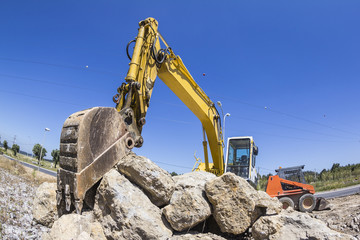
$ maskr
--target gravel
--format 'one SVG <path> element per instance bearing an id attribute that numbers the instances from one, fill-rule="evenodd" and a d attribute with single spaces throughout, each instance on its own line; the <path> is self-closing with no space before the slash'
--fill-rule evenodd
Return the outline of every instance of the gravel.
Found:
<path id="1" fill-rule="evenodd" d="M 0 168 L 0 239 L 41 239 L 42 234 L 50 229 L 33 221 L 32 210 L 32 204 L 35 194 L 37 186 L 28 181 L 28 180 L 16 175 L 11 174 L 7 171 Z"/>
<path id="2" fill-rule="evenodd" d="M 319 219 L 325 222 L 329 228 L 344 233 L 349 234 L 360 240 L 360 194 L 357 194 L 348 196 L 330 199 L 328 200 L 332 206 L 332 210 L 318 211 L 314 211 L 311 215 L 318 219 Z"/>

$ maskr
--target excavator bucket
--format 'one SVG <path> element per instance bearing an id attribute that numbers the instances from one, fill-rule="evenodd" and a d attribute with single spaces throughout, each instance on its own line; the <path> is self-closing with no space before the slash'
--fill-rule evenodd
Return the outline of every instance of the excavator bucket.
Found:
<path id="1" fill-rule="evenodd" d="M 316 205 L 314 210 L 319 211 L 330 209 L 331 209 L 331 204 L 330 206 L 329 200 L 328 202 L 325 198 L 321 197 L 318 197 L 316 200 Z"/>
<path id="2" fill-rule="evenodd" d="M 92 188 L 111 168 L 115 166 L 118 160 L 132 149 L 134 145 L 134 141 L 127 129 L 126 125 L 121 116 L 115 108 L 105 107 L 96 107 L 72 114 L 65 122 L 62 129 L 60 143 L 60 161 L 57 176 L 57 206 L 59 215 L 71 212 L 76 209 L 77 213 L 81 214 L 83 203 L 90 207 L 93 203 L 93 197 L 87 197 Z"/>

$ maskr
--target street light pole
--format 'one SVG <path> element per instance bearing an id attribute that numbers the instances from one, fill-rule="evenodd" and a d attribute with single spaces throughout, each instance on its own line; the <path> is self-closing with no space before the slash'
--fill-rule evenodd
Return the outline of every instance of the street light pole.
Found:
<path id="1" fill-rule="evenodd" d="M 40 168 L 40 164 L 42 156 L 43 145 L 45 142 L 45 136 L 47 131 L 51 131 L 50 130 L 49 128 L 45 128 L 43 139 L 43 144 L 41 144 L 41 149 L 39 158 L 38 167 L 38 172 Z"/>
<path id="2" fill-rule="evenodd" d="M 217 101 L 217 104 L 221 110 L 222 116 L 223 117 L 224 116 L 222 107 L 222 103 L 219 101 Z"/>
<path id="3" fill-rule="evenodd" d="M 226 144 L 225 135 L 226 137 L 225 132 L 225 121 L 226 117 L 230 116 L 230 113 L 226 113 L 223 119 L 223 135 L 224 143 L 224 147 L 226 150 L 225 146 L 226 148 Z"/>

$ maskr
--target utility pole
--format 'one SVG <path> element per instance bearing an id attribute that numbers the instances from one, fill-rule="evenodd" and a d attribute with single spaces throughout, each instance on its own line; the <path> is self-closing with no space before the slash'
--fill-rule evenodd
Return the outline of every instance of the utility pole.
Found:
<path id="1" fill-rule="evenodd" d="M 16 142 L 16 135 L 14 135 L 13 144 L 13 146 Z"/>

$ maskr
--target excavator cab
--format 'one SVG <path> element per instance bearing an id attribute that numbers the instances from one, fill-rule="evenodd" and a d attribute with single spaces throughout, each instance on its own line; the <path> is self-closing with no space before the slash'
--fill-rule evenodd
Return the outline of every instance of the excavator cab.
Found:
<path id="1" fill-rule="evenodd" d="M 236 137 L 228 138 L 227 145 L 226 163 L 225 170 L 227 172 L 231 172 L 245 179 L 252 185 L 255 187 L 257 184 L 257 174 L 255 166 L 256 161 L 256 157 L 258 153 L 258 147 L 255 145 L 252 137 L 247 136 L 245 137 Z"/>

